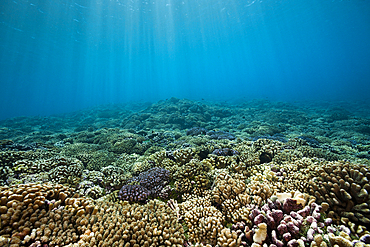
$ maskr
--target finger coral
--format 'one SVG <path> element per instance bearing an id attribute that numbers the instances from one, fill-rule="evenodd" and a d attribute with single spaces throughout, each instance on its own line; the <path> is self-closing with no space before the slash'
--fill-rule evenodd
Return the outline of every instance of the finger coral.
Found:
<path id="1" fill-rule="evenodd" d="M 370 189 L 369 178 L 370 180 L 370 173 L 369 169 L 366 165 L 354 164 L 344 161 L 337 161 L 335 162 L 329 162 L 321 167 L 317 167 L 317 175 L 313 180 L 309 182 L 310 187 L 309 188 L 310 193 L 316 196 L 318 202 L 327 202 L 329 205 L 331 210 L 340 217 L 348 218 L 355 223 L 370 224 L 370 209 L 368 203 L 370 199 L 369 193 Z"/>
<path id="2" fill-rule="evenodd" d="M 282 247 L 285 246 L 295 246 L 300 243 L 309 242 L 314 241 L 314 234 L 323 234 L 327 226 L 332 228 L 332 221 L 323 221 L 322 212 L 322 206 L 315 203 L 308 194 L 294 193 L 281 193 L 268 199 L 266 204 L 259 208 L 255 208 L 250 211 L 249 218 L 253 224 L 251 228 L 242 223 L 238 223 L 232 226 L 232 231 L 237 234 L 239 241 L 242 246 L 247 246 L 247 243 L 260 246 L 265 245 Z M 301 233 L 306 232 L 306 235 Z"/>
<path id="3" fill-rule="evenodd" d="M 223 221 L 224 223 L 224 217 L 221 212 L 211 205 L 209 197 L 198 197 L 189 200 L 179 205 L 180 209 L 180 213 L 184 215 L 184 220 L 188 227 L 189 241 L 191 243 L 202 243 L 209 244 L 212 246 L 216 246 L 218 237 L 221 236 L 221 232 L 224 228 Z"/>
<path id="4" fill-rule="evenodd" d="M 42 184 L 31 184 L 15 187 L 2 188 L 0 193 L 1 203 L 0 209 L 1 213 L 1 222 L 0 235 L 9 237 L 0 241 L 7 242 L 13 246 L 30 246 L 34 243 L 46 244 L 50 246 L 112 246 L 113 242 L 120 246 L 152 246 L 150 245 L 182 246 L 184 242 L 183 228 L 177 221 L 177 215 L 164 203 L 154 199 L 145 205 L 130 205 L 129 203 L 117 204 L 102 202 L 94 202 L 84 198 L 72 197 L 73 191 L 60 185 Z"/>

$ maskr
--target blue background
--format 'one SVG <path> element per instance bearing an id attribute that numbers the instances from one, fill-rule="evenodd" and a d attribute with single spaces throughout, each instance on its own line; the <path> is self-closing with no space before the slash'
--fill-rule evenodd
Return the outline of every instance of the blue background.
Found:
<path id="1" fill-rule="evenodd" d="M 0 119 L 24 115 L 45 115 L 70 111 L 101 104 L 135 101 L 154 101 L 171 97 L 213 100 L 223 100 L 264 98 L 285 101 L 310 100 L 325 100 L 370 101 L 370 2 L 364 0 L 342 1 L 312 0 L 308 1 L 290 0 L 275 1 L 227 0 L 149 0 L 145 1 L 129 0 L 38 0 L 1 0 L 0 20 Z"/>

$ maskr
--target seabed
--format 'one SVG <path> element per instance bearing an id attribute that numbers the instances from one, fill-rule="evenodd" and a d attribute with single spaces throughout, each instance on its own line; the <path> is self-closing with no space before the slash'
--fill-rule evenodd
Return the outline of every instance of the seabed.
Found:
<path id="1" fill-rule="evenodd" d="M 200 246 L 268 246 L 273 247 L 292 246 L 370 246 L 370 174 L 369 170 L 370 146 L 370 110 L 366 104 L 342 102 L 298 103 L 273 102 L 262 100 L 217 103 L 171 98 L 154 104 L 140 103 L 100 106 L 71 113 L 46 117 L 19 117 L 0 121 L 0 246 Z"/>

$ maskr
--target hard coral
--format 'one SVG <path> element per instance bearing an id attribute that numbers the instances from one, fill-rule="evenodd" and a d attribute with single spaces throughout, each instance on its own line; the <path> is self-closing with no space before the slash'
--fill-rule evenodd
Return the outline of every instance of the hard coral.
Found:
<path id="1" fill-rule="evenodd" d="M 154 198 L 159 197 L 166 199 L 171 192 L 171 188 L 167 186 L 170 176 L 170 172 L 167 170 L 162 168 L 154 167 L 136 177 L 132 178 L 127 181 L 128 184 L 124 185 L 121 189 L 119 193 L 119 198 L 122 200 L 131 202 L 146 201 L 150 197 Z"/>
<path id="2" fill-rule="evenodd" d="M 219 148 L 221 149 L 216 149 L 211 153 L 216 155 L 219 156 L 229 156 L 238 155 L 239 153 L 238 151 L 228 148 Z"/>
<path id="3" fill-rule="evenodd" d="M 261 245 L 265 243 L 275 246 L 281 247 L 286 246 L 294 246 L 300 242 L 312 242 L 314 234 L 323 234 L 324 230 L 324 227 L 330 226 L 332 222 L 323 222 L 321 213 L 322 207 L 319 205 L 311 201 L 308 205 L 304 206 L 307 201 L 302 204 L 302 200 L 296 199 L 301 197 L 287 197 L 287 193 L 284 195 L 278 195 L 282 200 L 277 199 L 277 197 L 272 197 L 266 201 L 268 202 L 260 208 L 253 209 L 250 214 L 250 219 L 255 224 L 252 230 L 253 236 L 253 242 Z M 306 230 L 307 234 L 302 237 L 300 233 Z M 247 235 L 247 232 L 238 232 L 241 234 Z M 308 199 L 308 196 L 304 197 Z"/>
<path id="4" fill-rule="evenodd" d="M 204 128 L 198 127 L 194 127 L 186 131 L 186 134 L 189 136 L 196 136 L 202 134 L 206 134 L 207 132 L 208 131 Z"/>
<path id="5" fill-rule="evenodd" d="M 0 235 L 0 245 L 16 247 L 17 246 L 48 246 L 52 247 L 61 246 L 158 246 L 182 246 L 185 238 L 183 228 L 177 221 L 177 214 L 170 209 L 166 204 L 157 200 L 152 200 L 146 205 L 130 204 L 126 202 L 119 204 L 100 202 L 95 202 L 91 200 L 73 195 L 73 191 L 61 185 L 41 184 L 29 184 L 9 187 L 1 187 L 0 194 L 0 210 L 1 214 Z"/>
<path id="6" fill-rule="evenodd" d="M 24 184 L 20 185 L 7 187 L 0 187 L 0 210 L 1 214 L 0 235 L 6 235 L 11 236 L 10 240 L 10 244 L 19 244 L 27 235 L 31 233 L 31 230 L 37 228 L 45 221 L 47 216 L 50 212 L 64 204 L 69 197 L 73 195 L 73 190 L 61 185 L 43 184 Z"/>
<path id="7" fill-rule="evenodd" d="M 135 184 L 133 185 L 124 185 L 119 192 L 119 194 L 118 196 L 121 200 L 126 201 L 133 202 L 146 201 L 150 195 L 150 191 L 148 190 L 144 187 L 140 185 Z"/>
<path id="8" fill-rule="evenodd" d="M 164 187 L 168 184 L 170 177 L 170 172 L 167 170 L 162 168 L 156 167 L 154 167 L 145 172 L 141 173 L 139 176 L 129 179 L 127 183 L 136 183 L 140 185 L 150 191 L 151 196 L 156 197 Z"/>
<path id="9" fill-rule="evenodd" d="M 228 132 L 222 131 L 209 131 L 206 133 L 210 138 L 211 139 L 215 139 L 219 140 L 223 139 L 234 140 L 235 138 L 236 137 L 232 134 Z"/>
<path id="10" fill-rule="evenodd" d="M 359 164 L 353 164 L 347 161 L 339 161 L 335 162 L 329 162 L 317 168 L 317 176 L 309 182 L 309 192 L 317 197 L 318 203 L 327 202 L 334 214 L 347 218 L 354 222 L 358 222 L 363 224 L 370 225 L 370 208 L 368 202 L 370 199 L 370 185 L 369 181 L 370 177 L 370 171 L 368 166 Z"/>
<path id="11" fill-rule="evenodd" d="M 183 217 L 186 224 L 189 230 L 189 242 L 196 244 L 199 243 L 209 244 L 214 247 L 217 243 L 217 239 L 221 236 L 221 232 L 224 228 L 223 224 L 224 220 L 224 216 L 222 214 L 218 209 L 211 205 L 210 195 L 202 197 L 194 197 L 185 201 L 179 205 L 179 214 Z"/>

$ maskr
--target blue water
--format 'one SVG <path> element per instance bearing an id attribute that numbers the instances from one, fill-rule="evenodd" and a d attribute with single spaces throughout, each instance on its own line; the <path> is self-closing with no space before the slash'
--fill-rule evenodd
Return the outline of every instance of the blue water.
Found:
<path id="1" fill-rule="evenodd" d="M 154 101 L 171 97 L 194 99 L 222 100 L 264 98 L 272 100 L 292 101 L 299 100 L 370 100 L 370 2 L 363 0 L 312 0 L 308 1 L 298 0 L 265 1 L 250 0 L 43 0 L 1 0 L 0 13 L 0 119 L 26 115 L 45 115 L 70 111 L 101 104 L 135 101 Z"/>

